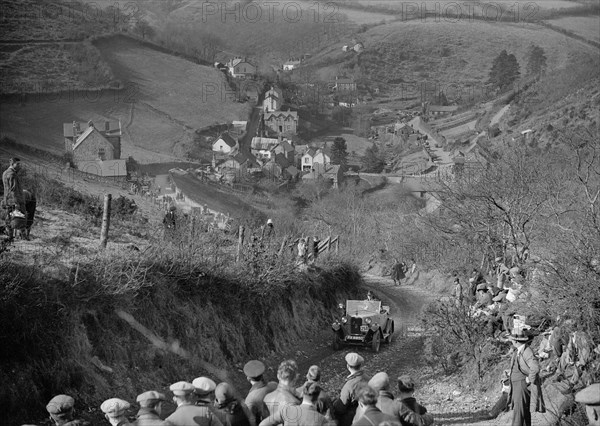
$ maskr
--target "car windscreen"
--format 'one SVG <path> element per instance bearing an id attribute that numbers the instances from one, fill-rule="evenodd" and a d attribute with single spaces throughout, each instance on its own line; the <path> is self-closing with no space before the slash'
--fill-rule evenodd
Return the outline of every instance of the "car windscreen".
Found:
<path id="1" fill-rule="evenodd" d="M 367 311 L 367 312 L 380 313 L 381 301 L 356 300 L 348 300 L 346 304 L 346 312 L 349 316 L 354 314 Z"/>

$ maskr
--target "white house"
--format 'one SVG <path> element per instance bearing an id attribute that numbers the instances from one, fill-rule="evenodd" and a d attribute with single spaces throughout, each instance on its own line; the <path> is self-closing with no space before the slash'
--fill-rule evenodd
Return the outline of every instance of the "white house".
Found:
<path id="1" fill-rule="evenodd" d="M 251 63 L 245 58 L 236 57 L 228 61 L 226 65 L 231 75 L 236 78 L 249 78 L 253 77 L 256 73 L 256 66 Z"/>
<path id="2" fill-rule="evenodd" d="M 263 102 L 263 109 L 265 113 L 276 111 L 281 108 L 283 99 L 281 91 L 273 87 L 265 93 L 265 98 Z"/>
<path id="3" fill-rule="evenodd" d="M 223 133 L 219 139 L 213 143 L 212 147 L 212 151 L 227 154 L 231 153 L 233 150 L 238 148 L 238 142 L 231 137 L 228 133 Z"/>
<path id="4" fill-rule="evenodd" d="M 296 68 L 300 65 L 302 61 L 300 59 L 296 58 L 297 59 L 291 59 L 284 63 L 283 66 L 283 70 L 286 71 L 291 71 Z"/>
<path id="5" fill-rule="evenodd" d="M 330 157 L 325 149 L 318 149 L 316 153 L 313 158 L 313 168 L 315 164 L 321 164 L 325 166 L 326 166 L 330 165 L 331 161 Z"/>
<path id="6" fill-rule="evenodd" d="M 313 166 L 314 156 L 316 155 L 317 151 L 313 148 L 309 148 L 306 152 L 301 158 L 301 170 L 304 171 L 311 171 Z"/>

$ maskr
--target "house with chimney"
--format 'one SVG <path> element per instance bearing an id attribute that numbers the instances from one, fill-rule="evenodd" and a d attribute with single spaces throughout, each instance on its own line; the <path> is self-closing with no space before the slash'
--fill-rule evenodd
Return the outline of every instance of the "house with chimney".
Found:
<path id="1" fill-rule="evenodd" d="M 121 121 L 103 121 L 94 123 L 91 119 L 88 123 L 73 122 L 63 124 L 63 133 L 66 153 L 76 168 L 84 172 L 104 177 L 121 178 L 127 177 L 126 160 L 121 159 Z"/>
<path id="2" fill-rule="evenodd" d="M 283 99 L 282 92 L 274 87 L 270 87 L 272 88 L 265 93 L 265 97 L 263 103 L 263 111 L 266 113 L 276 111 L 280 109 L 282 105 Z"/>
<path id="3" fill-rule="evenodd" d="M 266 112 L 263 117 L 265 127 L 269 128 L 278 135 L 296 135 L 298 127 L 298 112 L 289 110 L 287 111 L 280 111 Z"/>
<path id="4" fill-rule="evenodd" d="M 226 66 L 231 76 L 235 78 L 252 78 L 256 75 L 257 67 L 245 58 L 240 57 L 236 57 L 227 62 Z"/>

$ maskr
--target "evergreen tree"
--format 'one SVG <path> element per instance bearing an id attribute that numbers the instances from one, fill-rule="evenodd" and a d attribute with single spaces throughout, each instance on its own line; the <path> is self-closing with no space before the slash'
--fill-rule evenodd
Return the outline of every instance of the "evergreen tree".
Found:
<path id="1" fill-rule="evenodd" d="M 520 76 L 520 67 L 516 58 L 513 54 L 508 54 L 506 50 L 503 50 L 494 60 L 489 74 L 489 78 L 488 82 L 494 86 L 499 88 L 502 90 L 506 89 Z"/>
<path id="2" fill-rule="evenodd" d="M 531 45 L 529 48 L 528 56 L 527 71 L 527 75 L 532 76 L 538 76 L 545 74 L 547 63 L 547 59 L 544 50 L 540 47 L 536 45 Z"/>
<path id="3" fill-rule="evenodd" d="M 372 146 L 366 149 L 365 154 L 362 159 L 363 167 L 364 172 L 380 173 L 384 169 L 385 165 L 385 161 L 382 154 L 376 144 L 373 144 Z"/>
<path id="4" fill-rule="evenodd" d="M 345 139 L 341 137 L 336 137 L 333 142 L 333 145 L 331 151 L 331 164 L 346 166 L 348 154 L 347 149 L 347 145 Z"/>

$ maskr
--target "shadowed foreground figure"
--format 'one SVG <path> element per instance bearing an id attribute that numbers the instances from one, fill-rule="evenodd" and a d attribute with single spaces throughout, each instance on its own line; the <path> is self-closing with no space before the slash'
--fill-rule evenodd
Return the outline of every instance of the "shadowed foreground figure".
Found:
<path id="1" fill-rule="evenodd" d="M 74 409 L 75 402 L 73 398 L 67 395 L 57 395 L 50 400 L 46 407 L 53 424 L 57 426 L 90 426 L 90 423 L 82 420 L 76 419 Z"/>

